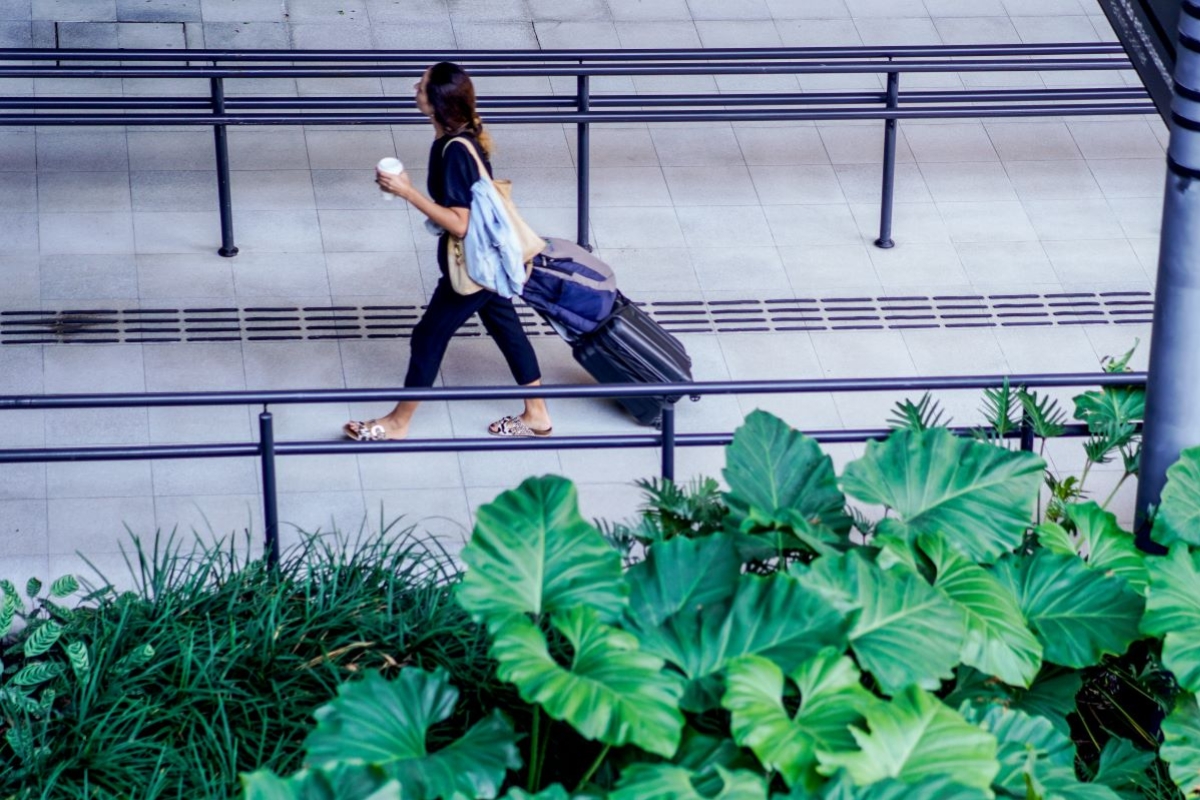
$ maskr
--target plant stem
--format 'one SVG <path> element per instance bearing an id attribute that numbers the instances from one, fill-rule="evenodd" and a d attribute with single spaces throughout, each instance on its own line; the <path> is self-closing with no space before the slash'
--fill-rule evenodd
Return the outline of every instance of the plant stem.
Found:
<path id="1" fill-rule="evenodd" d="M 590 780 L 601 765 L 611 749 L 611 745 L 606 744 L 588 770 L 579 781 L 575 789 L 575 793 L 580 792 L 587 783 Z"/>
<path id="2" fill-rule="evenodd" d="M 1106 509 L 1126 480 L 1133 473 L 1125 472 L 1120 479 L 1112 491 L 1101 505 L 1101 508 Z"/>
<path id="3" fill-rule="evenodd" d="M 530 754 L 530 768 L 527 789 L 530 793 L 537 793 L 540 779 L 540 765 L 538 756 L 540 747 L 540 725 L 541 713 L 540 706 L 535 705 L 533 714 L 531 735 Z"/>

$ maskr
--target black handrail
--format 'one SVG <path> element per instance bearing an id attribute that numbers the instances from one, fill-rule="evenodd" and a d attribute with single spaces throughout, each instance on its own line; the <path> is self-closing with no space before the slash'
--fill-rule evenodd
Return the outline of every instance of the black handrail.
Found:
<path id="1" fill-rule="evenodd" d="M 229 158 L 225 132 L 230 125 L 425 124 L 408 98 L 368 97 L 227 97 L 225 79 L 285 77 L 416 77 L 428 63 L 451 59 L 466 65 L 476 77 L 507 76 L 576 77 L 575 96 L 506 96 L 483 100 L 491 124 L 575 124 L 577 132 L 577 243 L 589 248 L 590 124 L 599 123 L 883 120 L 886 127 L 878 247 L 893 247 L 891 224 L 894 197 L 896 128 L 900 119 L 947 119 L 1148 114 L 1155 110 L 1145 93 L 1136 88 L 934 90 L 902 92 L 899 88 L 901 72 L 930 73 L 1122 70 L 1131 68 L 1118 43 L 1052 43 L 1027 45 L 901 46 L 683 49 L 631 49 L 422 51 L 158 50 L 0 48 L 0 77 L 209 79 L 208 97 L 0 97 L 0 126 L 195 125 L 213 127 L 223 256 L 235 256 Z M 797 93 L 596 94 L 589 83 L 593 77 L 653 75 L 875 74 L 887 77 L 884 91 Z"/>
<path id="2" fill-rule="evenodd" d="M 704 382 L 591 386 L 473 387 L 415 389 L 201 392 L 0 396 L 0 410 L 201 406 L 261 406 L 258 442 L 9 449 L 0 450 L 0 464 L 258 457 L 263 481 L 265 548 L 269 564 L 277 563 L 279 550 L 276 463 L 277 456 L 365 453 L 414 453 L 533 450 L 661 448 L 661 477 L 675 480 L 675 448 L 724 446 L 732 441 L 733 433 L 677 433 L 675 402 L 680 394 L 696 398 L 707 395 L 887 391 L 895 392 L 989 388 L 1005 385 L 1029 388 L 1113 386 L 1145 387 L 1147 373 L 997 375 L 941 377 L 818 379 L 809 380 Z M 658 434 L 616 434 L 514 439 L 413 439 L 377 442 L 324 441 L 276 442 L 270 405 L 367 402 L 496 400 L 526 398 L 601 398 L 667 395 L 673 399 L 664 406 L 661 430 Z M 809 430 L 808 436 L 823 443 L 860 442 L 887 437 L 891 429 Z M 1034 436 L 1028 416 L 1006 438 L 1018 439 L 1023 450 L 1033 450 Z M 1077 437 L 1089 434 L 1085 425 L 1067 425 L 1060 436 Z M 965 435 L 973 428 L 952 428 L 954 432 Z"/>

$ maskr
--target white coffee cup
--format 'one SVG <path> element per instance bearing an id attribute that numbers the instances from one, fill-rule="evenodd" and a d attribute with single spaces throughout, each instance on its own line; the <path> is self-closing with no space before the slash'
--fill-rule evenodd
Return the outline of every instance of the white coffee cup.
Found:
<path id="1" fill-rule="evenodd" d="M 402 162 L 398 159 L 393 157 L 385 157 L 378 162 L 377 169 L 382 172 L 392 175 L 398 175 L 402 173 L 404 169 Z M 393 194 L 381 189 L 384 199 L 390 201 L 394 198 Z"/>

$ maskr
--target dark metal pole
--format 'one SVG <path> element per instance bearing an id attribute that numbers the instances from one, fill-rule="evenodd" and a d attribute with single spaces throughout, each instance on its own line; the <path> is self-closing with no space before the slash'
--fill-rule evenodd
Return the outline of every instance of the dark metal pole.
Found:
<path id="1" fill-rule="evenodd" d="M 1200 444 L 1200 359 L 1196 355 L 1200 350 L 1200 3 L 1184 0 L 1181 10 L 1166 182 L 1146 399 L 1144 435 L 1136 503 L 1138 545 L 1152 548 L 1147 521 L 1147 511 L 1159 502 L 1167 470 L 1179 457 L 1182 450 Z"/>
<path id="2" fill-rule="evenodd" d="M 227 130 L 225 124 L 215 124 L 214 129 L 218 191 L 222 244 L 217 253 L 224 257 L 233 257 L 239 252 L 234 242 L 227 134 Z M 211 89 L 213 109 L 215 114 L 223 114 L 225 110 L 225 100 L 223 84 L 223 78 L 211 78 Z"/>
<path id="3" fill-rule="evenodd" d="M 278 506 L 276 484 L 275 455 L 275 445 L 272 414 L 265 408 L 259 415 L 261 464 L 264 514 L 265 542 L 265 552 L 268 563 L 271 567 L 277 567 L 279 559 L 278 522 Z"/>
<path id="4" fill-rule="evenodd" d="M 897 128 L 898 121 L 894 118 L 890 118 L 885 121 L 885 130 L 879 238 L 875 239 L 875 245 L 883 249 L 893 248 L 892 227 L 895 174 L 895 163 Z M 898 108 L 898 92 L 899 72 L 889 72 L 887 79 L 887 109 Z"/>
<path id="5" fill-rule="evenodd" d="M 590 158 L 590 125 L 586 122 L 579 122 L 577 126 L 577 159 L 578 167 L 577 190 L 577 243 L 590 251 L 592 247 L 589 243 L 589 232 Z M 587 75 L 578 75 L 577 80 L 577 109 L 582 112 L 590 111 L 589 79 Z"/>
<path id="6" fill-rule="evenodd" d="M 663 405 L 661 421 L 662 447 L 662 466 L 661 475 L 664 480 L 675 481 L 675 450 L 676 446 L 675 427 L 675 402 L 669 401 Z"/>
<path id="7" fill-rule="evenodd" d="M 1020 450 L 1027 452 L 1034 452 L 1035 436 L 1031 418 L 1028 414 L 1023 414 L 1021 420 L 1019 429 L 1020 433 Z"/>

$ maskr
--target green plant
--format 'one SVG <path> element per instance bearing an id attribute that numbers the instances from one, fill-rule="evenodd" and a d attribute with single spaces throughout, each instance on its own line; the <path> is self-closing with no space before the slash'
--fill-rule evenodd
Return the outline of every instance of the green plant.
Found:
<path id="1" fill-rule="evenodd" d="M 1172 471 L 1154 536 L 1173 543 L 1167 557 L 1144 555 L 1110 514 L 1094 503 L 1063 503 L 1060 522 L 1033 526 L 1044 461 L 1035 454 L 953 436 L 945 429 L 905 426 L 847 466 L 839 484 L 819 446 L 766 413 L 753 413 L 727 450 L 722 525 L 707 517 L 715 503 L 690 506 L 704 520 L 673 519 L 677 535 L 649 540 L 644 559 L 628 565 L 601 532 L 580 517 L 573 485 L 559 477 L 532 478 L 479 509 L 456 599 L 486 631 L 497 679 L 513 686 L 526 706 L 492 719 L 494 735 L 435 742 L 412 684 L 450 699 L 445 674 L 407 671 L 391 682 L 373 678 L 342 690 L 366 705 L 408 698 L 377 724 L 343 731 L 326 724 L 349 708 L 341 699 L 319 709 L 303 772 L 287 781 L 334 784 L 333 775 L 357 775 L 375 791 L 420 798 L 698 798 L 860 800 L 919 797 L 1118 800 L 1200 790 L 1200 556 L 1177 528 L 1194 515 L 1193 483 L 1200 472 L 1200 448 L 1186 453 Z M 1099 714 L 1100 678 L 1121 673 L 1160 709 L 1169 708 L 1159 752 L 1154 718 Z M 888 509 L 867 543 L 851 542 L 845 495 Z M 438 784 L 403 764 L 444 757 L 467 762 Z M 284 779 L 259 771 L 244 778 L 248 797 L 261 785 L 288 786 Z M 1027 400 L 1049 424 L 1059 424 L 1047 403 Z M 298 785 L 273 797 L 303 797 Z"/>
<path id="2" fill-rule="evenodd" d="M 456 568 L 435 542 L 393 527 L 378 535 L 351 540 L 313 536 L 283 553 L 277 573 L 248 554 L 249 542 L 230 541 L 188 550 L 166 535 L 145 545 L 137 540 L 127 558 L 136 590 L 119 594 L 99 575 L 102 586 L 67 609 L 60 601 L 75 579 L 61 579 L 27 611 L 14 610 L 12 587 L 5 585 L 4 617 L 25 617 L 26 626 L 6 639 L 0 715 L 0 796 L 19 798 L 229 797 L 237 791 L 238 774 L 266 764 L 286 773 L 298 767 L 311 709 L 329 700 L 347 678 L 367 672 L 399 673 L 401 666 L 444 667 L 465 691 L 451 725 L 469 725 L 506 694 L 487 665 L 485 638 L 451 597 Z"/>

